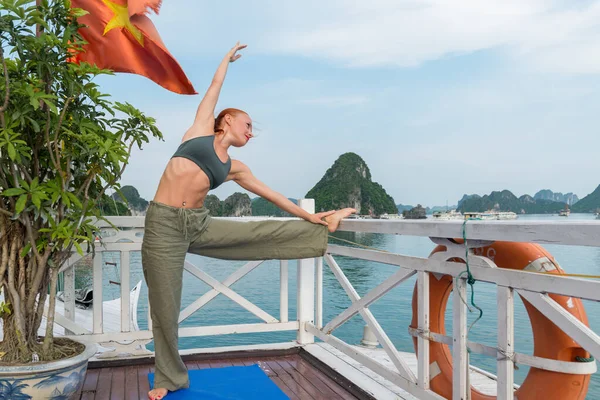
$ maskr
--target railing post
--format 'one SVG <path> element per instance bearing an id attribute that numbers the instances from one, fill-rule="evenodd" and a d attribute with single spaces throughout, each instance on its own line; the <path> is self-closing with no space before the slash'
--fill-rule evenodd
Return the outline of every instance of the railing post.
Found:
<path id="1" fill-rule="evenodd" d="M 103 253 L 100 249 L 100 244 L 98 243 L 93 259 L 93 298 L 94 296 L 93 305 L 93 333 L 103 333 Z"/>
<path id="2" fill-rule="evenodd" d="M 297 342 L 300 344 L 314 343 L 314 336 L 305 330 L 305 323 L 314 323 L 315 305 L 315 258 L 298 260 L 297 275 L 297 318 L 299 322 L 299 330 L 297 336 Z M 298 206 L 310 213 L 315 213 L 315 203 L 314 199 L 298 199 Z"/>
<path id="3" fill-rule="evenodd" d="M 425 390 L 429 389 L 430 379 L 430 355 L 429 357 L 430 344 L 428 339 L 429 331 L 429 314 L 430 310 L 429 293 L 429 273 L 425 271 L 418 271 L 418 328 L 419 332 L 418 341 L 418 383 L 419 387 Z"/>
<path id="4" fill-rule="evenodd" d="M 74 265 L 69 265 L 67 269 L 64 272 L 64 286 L 63 290 L 64 308 L 65 317 L 71 321 L 75 322 L 75 272 Z M 65 335 L 70 335 L 74 333 L 69 330 L 65 329 Z"/>
<path id="5" fill-rule="evenodd" d="M 498 376 L 497 383 L 497 398 L 500 400 L 512 400 L 514 397 L 514 364 L 513 359 L 514 349 L 513 345 L 514 341 L 514 300 L 512 288 L 498 285 L 497 288 L 497 298 L 498 318 L 497 322 L 498 338 L 497 372 Z"/>
<path id="6" fill-rule="evenodd" d="M 320 329 L 323 327 L 323 257 L 317 258 L 316 269 L 316 318 L 315 316 L 316 323 L 316 327 Z"/>
<path id="7" fill-rule="evenodd" d="M 130 307 L 130 251 L 125 250 L 121 252 L 120 262 L 121 280 L 121 332 L 130 332 L 131 328 L 130 324 L 131 320 L 130 316 L 131 312 Z"/>
<path id="8" fill-rule="evenodd" d="M 281 260 L 280 263 L 280 322 L 288 322 L 288 309 L 289 311 L 288 302 L 289 291 L 288 278 L 288 260 Z"/>
<path id="9" fill-rule="evenodd" d="M 453 347 L 452 351 L 453 359 L 453 400 L 467 400 L 467 392 L 471 388 L 467 386 L 468 380 L 468 371 L 467 334 L 467 307 L 465 302 L 466 296 L 466 279 L 459 278 L 454 280 L 453 301 Z"/>

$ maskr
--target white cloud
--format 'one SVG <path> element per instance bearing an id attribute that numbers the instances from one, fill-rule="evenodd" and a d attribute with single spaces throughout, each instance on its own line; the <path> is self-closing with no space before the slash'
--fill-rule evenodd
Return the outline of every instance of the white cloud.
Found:
<path id="1" fill-rule="evenodd" d="M 369 99 L 367 97 L 358 95 L 353 95 L 349 96 L 324 96 L 308 99 L 300 100 L 299 104 L 316 105 L 330 107 L 338 107 L 358 105 L 366 103 Z"/>
<path id="2" fill-rule="evenodd" d="M 176 5 L 166 2 L 159 17 L 154 18 L 161 32 L 161 26 L 170 26 L 165 39 L 169 47 L 181 52 L 196 54 L 225 49 L 239 39 L 249 43 L 257 52 L 315 57 L 354 67 L 389 66 L 414 67 L 428 61 L 490 49 L 502 49 L 517 61 L 535 69 L 571 73 L 599 73 L 600 67 L 600 1 L 532 0 L 388 0 L 350 1 L 342 0 L 290 2 L 264 0 L 245 4 L 180 2 Z M 181 8 L 191 10 L 182 14 Z M 197 38 L 198 45 L 190 45 Z"/>

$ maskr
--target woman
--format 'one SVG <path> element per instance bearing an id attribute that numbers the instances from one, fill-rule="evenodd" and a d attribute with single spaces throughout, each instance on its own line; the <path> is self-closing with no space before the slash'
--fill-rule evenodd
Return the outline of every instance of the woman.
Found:
<path id="1" fill-rule="evenodd" d="M 178 318 L 180 310 L 184 260 L 187 252 L 215 258 L 245 260 L 268 259 L 298 259 L 322 256 L 326 250 L 328 231 L 334 232 L 343 218 L 356 211 L 350 208 L 314 214 L 308 213 L 254 177 L 249 168 L 240 161 L 230 159 L 227 152 L 230 146 L 241 147 L 247 144 L 253 136 L 252 121 L 246 112 L 235 109 L 225 109 L 214 119 L 214 111 L 229 63 L 242 57 L 237 52 L 247 46 L 238 43 L 229 52 L 218 67 L 212 82 L 198 108 L 194 122 L 185 134 L 181 144 L 169 162 L 162 177 L 156 194 L 147 211 L 142 249 L 143 272 L 148 286 L 155 348 L 155 370 L 154 389 L 148 393 L 151 400 L 162 399 L 168 392 L 189 387 L 187 370 L 178 353 Z M 203 205 L 207 192 L 226 181 L 234 181 L 245 189 L 272 202 L 282 209 L 306 221 L 263 221 L 245 222 L 211 219 Z"/>

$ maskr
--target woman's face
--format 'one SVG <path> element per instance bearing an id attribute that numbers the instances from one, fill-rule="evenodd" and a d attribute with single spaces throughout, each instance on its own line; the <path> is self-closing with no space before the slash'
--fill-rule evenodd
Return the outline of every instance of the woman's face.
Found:
<path id="1" fill-rule="evenodd" d="M 230 123 L 231 127 L 231 131 L 235 138 L 236 147 L 240 147 L 245 145 L 253 137 L 252 126 L 252 121 L 248 114 L 240 113 L 232 117 Z"/>

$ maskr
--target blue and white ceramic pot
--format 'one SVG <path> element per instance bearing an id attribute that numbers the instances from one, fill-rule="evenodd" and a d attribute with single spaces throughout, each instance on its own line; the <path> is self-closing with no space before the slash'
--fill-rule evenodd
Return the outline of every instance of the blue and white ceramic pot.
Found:
<path id="1" fill-rule="evenodd" d="M 74 398 L 75 393 L 82 387 L 87 370 L 88 360 L 95 355 L 97 348 L 96 344 L 82 342 L 85 346 L 85 350 L 77 356 L 52 362 L 33 363 L 21 366 L 0 366 L 0 400 L 68 400 Z"/>

